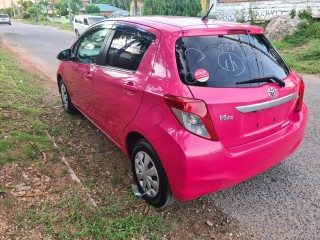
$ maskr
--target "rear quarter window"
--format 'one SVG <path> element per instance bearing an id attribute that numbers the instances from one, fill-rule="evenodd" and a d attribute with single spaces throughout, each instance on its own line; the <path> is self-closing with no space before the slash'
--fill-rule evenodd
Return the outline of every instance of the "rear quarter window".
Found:
<path id="1" fill-rule="evenodd" d="M 176 60 L 181 81 L 185 84 L 189 85 L 213 87 L 244 87 L 260 85 L 264 83 L 254 83 L 237 85 L 237 82 L 245 81 L 270 76 L 274 76 L 280 79 L 284 79 L 289 75 L 290 71 L 280 56 L 267 39 L 263 35 L 259 34 L 255 35 L 240 34 L 237 35 L 201 36 L 179 38 L 176 43 Z"/>

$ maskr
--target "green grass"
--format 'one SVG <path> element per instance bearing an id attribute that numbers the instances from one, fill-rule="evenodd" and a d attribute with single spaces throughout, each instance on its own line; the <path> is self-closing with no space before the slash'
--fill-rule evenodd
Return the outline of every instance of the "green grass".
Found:
<path id="1" fill-rule="evenodd" d="M 18 63 L 0 48 L 0 136 L 0 166 L 12 162 L 18 162 L 32 160 L 37 160 L 42 158 L 42 152 L 48 152 L 53 151 L 52 142 L 46 134 L 46 127 L 39 119 L 45 111 L 39 106 L 43 105 L 44 92 L 41 86 L 41 82 L 34 74 L 30 73 L 23 69 L 18 67 Z"/>
<path id="2" fill-rule="evenodd" d="M 0 140 L 0 152 L 4 152 L 9 150 L 13 148 L 14 146 L 15 145 L 11 142 L 4 140 Z"/>
<path id="3" fill-rule="evenodd" d="M 18 183 L 26 180 L 22 177 L 22 172 L 29 167 L 38 168 L 41 173 L 46 175 L 52 179 L 63 178 L 67 179 L 68 169 L 60 163 L 61 155 L 78 157 L 76 148 L 66 145 L 58 144 L 59 149 L 55 149 L 52 141 L 47 134 L 47 130 L 55 138 L 62 136 L 67 142 L 70 137 L 70 126 L 63 119 L 69 116 L 61 116 L 61 121 L 57 126 L 57 108 L 50 108 L 51 102 L 44 102 L 44 91 L 38 77 L 20 68 L 18 63 L 8 54 L 0 49 L 0 169 L 7 164 L 17 163 L 11 166 L 20 166 L 13 170 L 11 174 Z M 0 209 L 6 210 L 10 209 L 11 221 L 15 221 L 23 229 L 38 228 L 48 239 L 138 239 L 142 238 L 153 239 L 160 239 L 168 231 L 165 227 L 165 220 L 163 216 L 154 211 L 144 214 L 145 206 L 139 207 L 133 207 L 141 204 L 130 194 L 120 194 L 116 197 L 112 196 L 103 197 L 96 208 L 90 207 L 84 200 L 85 196 L 79 194 L 77 187 L 64 191 L 64 185 L 54 188 L 54 183 L 48 195 L 52 196 L 56 194 L 67 197 L 59 201 L 52 201 L 48 200 L 44 203 L 35 201 L 31 207 L 17 213 L 14 207 L 16 203 L 14 198 L 6 198 L 0 201 Z M 94 188 L 99 178 L 94 174 L 90 177 L 84 176 L 83 178 L 88 180 L 84 182 L 89 189 Z M 124 180 L 120 177 L 115 176 L 110 180 L 112 185 L 119 186 Z M 48 163 L 42 163 L 44 152 L 49 159 Z M 49 164 L 55 164 L 56 172 L 52 171 Z M 0 191 L 11 191 L 0 185 Z M 91 171 L 102 171 L 98 166 L 96 170 L 92 167 Z M 103 143 L 98 149 L 104 150 Z"/>
<path id="4" fill-rule="evenodd" d="M 123 210 L 133 203 L 127 202 L 120 203 L 110 198 L 107 206 L 93 208 L 85 203 L 78 195 L 67 196 L 60 206 L 64 209 L 63 213 L 55 211 L 50 206 L 49 202 L 43 204 L 41 208 L 30 208 L 26 214 L 17 216 L 17 220 L 21 222 L 27 219 L 27 223 L 34 227 L 38 225 L 45 227 L 48 234 L 59 239 L 108 239 L 112 240 L 121 239 L 130 239 L 134 238 L 139 239 L 144 236 L 150 239 L 160 239 L 166 230 L 163 226 L 161 218 L 152 214 L 144 215 L 140 213 L 129 212 L 125 213 Z"/>
<path id="5" fill-rule="evenodd" d="M 309 43 L 301 47 L 291 45 L 286 42 L 282 41 L 274 41 L 273 43 L 276 48 L 280 51 L 286 62 L 291 68 L 301 73 L 315 74 L 320 73 L 320 39 L 311 39 Z"/>
<path id="6" fill-rule="evenodd" d="M 285 36 L 282 41 L 274 41 L 273 44 L 282 55 L 289 66 L 294 69 L 301 73 L 315 74 L 320 72 L 320 21 L 313 20 L 309 20 L 309 22 L 303 22 L 298 25 L 298 29 L 294 34 Z"/>
<path id="7" fill-rule="evenodd" d="M 74 32 L 73 31 L 73 29 L 69 22 L 65 23 L 54 22 L 49 20 L 43 21 L 44 20 L 38 21 L 37 21 L 30 19 L 23 19 L 22 21 L 25 23 L 36 25 L 49 26 L 57 27 L 62 30 L 66 30 Z"/>

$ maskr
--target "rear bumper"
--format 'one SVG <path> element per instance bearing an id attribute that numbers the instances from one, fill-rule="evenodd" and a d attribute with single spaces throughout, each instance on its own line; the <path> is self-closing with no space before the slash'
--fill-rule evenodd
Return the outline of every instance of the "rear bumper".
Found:
<path id="1" fill-rule="evenodd" d="M 220 142 L 215 142 L 200 138 L 182 129 L 175 129 L 162 136 L 153 144 L 161 159 L 165 168 L 172 191 L 175 198 L 181 201 L 191 200 L 200 196 L 218 191 L 239 183 L 262 172 L 275 165 L 289 156 L 295 151 L 302 141 L 305 134 L 308 117 L 308 109 L 305 104 L 301 113 L 295 113 L 292 123 L 276 133 L 260 140 L 239 146 L 226 149 L 222 146 Z"/>

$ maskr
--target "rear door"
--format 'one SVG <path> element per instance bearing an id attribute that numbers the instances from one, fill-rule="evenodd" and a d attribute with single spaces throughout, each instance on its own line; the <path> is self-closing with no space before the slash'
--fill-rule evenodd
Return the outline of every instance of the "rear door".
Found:
<path id="1" fill-rule="evenodd" d="M 116 142 L 120 143 L 124 129 L 134 117 L 140 105 L 142 98 L 144 89 L 152 72 L 154 59 L 157 51 L 160 35 L 159 31 L 149 27 L 117 23 L 114 28 L 108 44 L 109 47 L 105 50 L 103 57 L 105 67 L 100 67 L 96 73 L 96 77 L 94 81 L 94 90 L 95 94 L 94 99 L 96 110 L 96 118 L 100 127 L 104 130 L 104 132 Z"/>
<path id="2" fill-rule="evenodd" d="M 180 77 L 182 82 L 188 85 L 194 97 L 205 101 L 220 140 L 225 147 L 230 147 L 240 145 L 266 137 L 282 129 L 290 124 L 297 104 L 299 78 L 290 71 L 281 58 L 265 37 L 260 34 L 251 35 L 247 34 L 186 37 L 181 38 L 177 41 L 176 54 Z M 244 83 L 251 80 L 259 83 Z M 281 86 L 283 81 L 286 86 Z"/>

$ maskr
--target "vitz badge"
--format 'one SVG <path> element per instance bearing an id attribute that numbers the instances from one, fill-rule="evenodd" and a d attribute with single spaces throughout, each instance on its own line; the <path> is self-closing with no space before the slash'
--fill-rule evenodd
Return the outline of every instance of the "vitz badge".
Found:
<path id="1" fill-rule="evenodd" d="M 233 120 L 233 116 L 224 115 L 220 115 L 219 120 L 220 118 L 220 122 L 221 121 Z"/>

